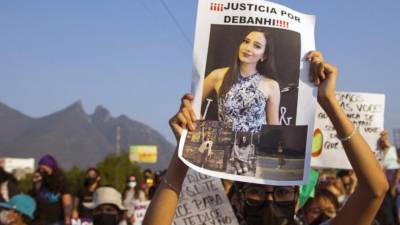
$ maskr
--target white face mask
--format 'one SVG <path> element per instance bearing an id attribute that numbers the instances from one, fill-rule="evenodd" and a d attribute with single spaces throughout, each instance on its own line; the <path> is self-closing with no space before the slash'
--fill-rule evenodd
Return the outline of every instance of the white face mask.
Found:
<path id="1" fill-rule="evenodd" d="M 0 224 L 3 225 L 7 225 L 9 223 L 8 218 L 8 211 L 4 210 L 0 212 Z"/>
<path id="2" fill-rule="evenodd" d="M 131 188 L 137 187 L 136 186 L 137 183 L 135 182 L 128 182 L 128 186 Z"/>

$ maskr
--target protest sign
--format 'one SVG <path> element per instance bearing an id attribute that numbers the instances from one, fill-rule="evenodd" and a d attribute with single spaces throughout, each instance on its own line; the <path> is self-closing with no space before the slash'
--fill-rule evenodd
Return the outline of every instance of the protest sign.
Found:
<path id="1" fill-rule="evenodd" d="M 368 143 L 379 159 L 382 151 L 377 150 L 377 141 L 380 136 L 380 132 L 383 131 L 384 117 L 384 110 L 385 96 L 381 94 L 363 93 L 349 92 L 337 92 L 336 96 L 341 106 L 358 131 Z M 312 160 L 311 165 L 314 167 L 328 168 L 351 169 L 351 166 L 344 151 L 343 147 L 336 135 L 336 131 L 328 117 L 320 106 L 317 108 L 315 128 L 316 127 L 312 153 Z"/>
<path id="2" fill-rule="evenodd" d="M 130 153 L 129 157 L 131 162 L 148 163 L 156 163 L 157 161 L 157 146 L 153 145 L 137 145 L 133 146 L 130 146 Z"/>
<path id="3" fill-rule="evenodd" d="M 395 170 L 400 168 L 400 166 L 398 162 L 398 158 L 396 148 L 393 146 L 392 146 L 388 148 L 390 149 L 385 150 L 386 152 L 386 154 L 382 160 L 381 164 L 383 168 L 390 170 Z"/>
<path id="4" fill-rule="evenodd" d="M 204 0 L 198 2 L 198 8 L 193 61 L 192 92 L 195 97 L 193 105 L 195 113 L 202 119 L 198 124 L 200 128 L 186 137 L 187 132 L 183 133 L 179 148 L 179 156 L 190 167 L 200 172 L 217 177 L 246 182 L 277 185 L 297 185 L 306 183 L 309 172 L 310 156 L 306 153 L 311 151 L 312 135 L 316 102 L 314 87 L 309 81 L 309 63 L 305 57 L 308 52 L 315 49 L 314 36 L 315 17 L 295 11 L 279 4 L 260 0 L 233 1 L 225 0 L 214 1 Z"/>
<path id="5" fill-rule="evenodd" d="M 150 201 L 145 201 L 141 202 L 139 201 L 135 201 L 134 206 L 135 217 L 135 221 L 134 225 L 141 225 L 144 219 L 144 217 L 146 213 L 148 207 L 150 203 Z"/>
<path id="6" fill-rule="evenodd" d="M 189 169 L 183 184 L 182 190 L 179 199 L 179 203 L 177 207 L 174 220 L 173 225 L 239 225 L 228 199 L 224 192 L 223 186 L 220 179 L 208 176 Z"/>

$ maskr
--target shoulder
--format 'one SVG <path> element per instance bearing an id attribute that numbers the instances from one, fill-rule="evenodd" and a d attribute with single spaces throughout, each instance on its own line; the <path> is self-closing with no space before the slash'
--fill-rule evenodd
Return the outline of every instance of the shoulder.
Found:
<path id="1" fill-rule="evenodd" d="M 261 84 L 261 85 L 266 86 L 268 86 L 270 88 L 275 88 L 279 89 L 279 84 L 276 80 L 263 76 L 262 75 Z"/>
<path id="2" fill-rule="evenodd" d="M 222 80 L 229 69 L 229 67 L 222 67 L 224 68 L 219 68 L 212 71 L 208 76 L 212 79 L 216 81 Z"/>
<path id="3" fill-rule="evenodd" d="M 279 84 L 276 80 L 262 76 L 259 86 L 259 89 L 265 93 L 276 93 L 280 92 L 280 89 Z"/>

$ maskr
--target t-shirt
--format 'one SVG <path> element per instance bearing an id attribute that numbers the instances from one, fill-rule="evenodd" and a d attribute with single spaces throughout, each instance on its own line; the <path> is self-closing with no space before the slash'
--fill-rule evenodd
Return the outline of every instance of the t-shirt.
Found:
<path id="1" fill-rule="evenodd" d="M 62 196 L 69 193 L 69 192 L 65 184 L 63 186 L 59 193 L 55 193 L 51 191 L 44 185 L 42 185 L 39 190 L 35 193 L 34 197 L 37 203 L 36 219 L 45 223 L 45 224 L 54 223 L 58 221 L 64 221 L 64 212 L 62 202 Z"/>
<path id="2" fill-rule="evenodd" d="M 77 194 L 77 198 L 79 199 L 79 203 L 78 208 L 79 216 L 80 218 L 91 219 L 93 210 L 85 207 L 83 204 L 84 203 L 88 203 L 93 201 L 93 196 L 94 190 L 93 192 L 88 190 L 87 188 L 82 188 L 84 189 L 79 190 Z"/>

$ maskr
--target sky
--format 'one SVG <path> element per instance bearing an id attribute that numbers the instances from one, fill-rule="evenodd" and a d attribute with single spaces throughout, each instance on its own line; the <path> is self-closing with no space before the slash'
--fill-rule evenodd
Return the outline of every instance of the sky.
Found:
<path id="1" fill-rule="evenodd" d="M 159 131 L 172 142 L 173 136 L 168 127 L 168 120 L 178 109 L 180 98 L 184 93 L 190 92 L 193 40 L 195 27 L 197 0 L 131 0 L 109 1 L 87 0 L 55 1 L 51 0 L 33 1 L 20 1 L 0 1 L 0 101 L 32 117 L 41 117 L 62 109 L 80 99 L 86 112 L 91 115 L 97 105 L 102 105 L 109 109 L 114 116 L 125 114 L 131 118 L 147 124 Z M 315 36 L 317 49 L 324 53 L 325 59 L 339 68 L 337 89 L 341 91 L 351 91 L 381 93 L 386 94 L 385 127 L 390 130 L 400 126 L 400 73 L 396 65 L 400 65 L 400 31 L 398 24 L 400 20 L 400 0 L 375 0 L 369 1 L 353 0 L 317 1 L 279 0 L 275 2 L 304 13 L 316 15 L 317 19 Z"/>

